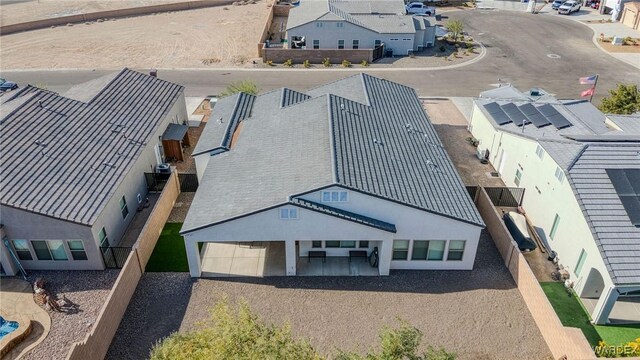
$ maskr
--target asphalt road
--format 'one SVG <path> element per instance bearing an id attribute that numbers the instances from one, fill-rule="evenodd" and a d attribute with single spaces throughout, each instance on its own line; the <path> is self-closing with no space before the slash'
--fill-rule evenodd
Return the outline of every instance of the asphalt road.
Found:
<path id="1" fill-rule="evenodd" d="M 443 22 L 450 18 L 463 19 L 466 31 L 487 48 L 487 55 L 478 62 L 460 68 L 441 70 L 365 69 L 367 73 L 414 87 L 420 96 L 475 96 L 481 91 L 488 89 L 500 79 L 504 82 L 510 82 L 522 89 L 541 87 L 563 98 L 577 98 L 586 87 L 578 84 L 578 77 L 596 74 L 600 75 L 595 99 L 597 100 L 618 83 L 623 82 L 640 83 L 640 74 L 639 70 L 604 53 L 592 43 L 592 30 L 581 24 L 556 15 L 537 15 L 507 11 L 489 10 L 447 12 L 443 14 Z M 364 70 L 358 67 L 348 71 L 334 69 L 292 70 L 279 68 L 254 70 L 250 69 L 217 70 L 213 69 L 161 69 L 158 74 L 160 78 L 182 84 L 186 87 L 186 96 L 203 96 L 217 94 L 231 81 L 253 78 L 264 91 L 285 86 L 301 90 L 337 79 Z M 63 91 L 76 84 L 89 80 L 116 70 L 2 71 L 2 77 L 22 83 L 41 84 L 54 91 Z"/>

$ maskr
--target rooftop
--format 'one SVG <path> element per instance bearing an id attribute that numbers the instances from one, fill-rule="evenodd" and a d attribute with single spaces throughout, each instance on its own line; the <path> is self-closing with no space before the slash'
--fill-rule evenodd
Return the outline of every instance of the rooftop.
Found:
<path id="1" fill-rule="evenodd" d="M 311 90 L 304 94 L 288 89 L 279 89 L 255 97 L 251 110 L 245 112 L 242 131 L 233 149 L 211 158 L 182 230 L 188 232 L 266 209 L 290 203 L 297 195 L 329 186 L 336 185 L 479 226 L 484 225 L 476 209 L 412 88 L 361 73 Z M 227 111 L 225 116 L 235 116 Z"/>
<path id="2" fill-rule="evenodd" d="M 618 115 L 604 114 L 586 100 L 559 100 L 548 94 L 533 97 L 507 86 L 482 93 L 474 102 L 496 129 L 537 141 L 564 171 L 578 201 L 614 283 L 619 284 L 640 284 L 640 227 L 635 226 L 627 209 L 606 172 L 612 169 L 640 169 L 640 115 Z M 554 122 L 544 125 L 544 119 L 535 119 L 526 113 L 530 105 L 541 111 L 552 107 L 569 122 L 558 128 Z M 521 111 L 526 125 L 522 125 L 522 115 L 511 111 L 514 104 Z M 504 115 L 500 114 L 495 105 L 506 111 Z"/>
<path id="3" fill-rule="evenodd" d="M 28 85 L 2 104 L 11 110 L 2 113 L 0 139 L 4 149 L 0 155 L 0 198 L 3 205 L 86 225 L 92 225 L 153 134 L 183 91 L 183 87 L 129 69 L 125 69 L 114 75 L 90 82 L 83 93 L 82 87 L 72 89 L 72 96 L 83 100 L 73 98 Z"/>

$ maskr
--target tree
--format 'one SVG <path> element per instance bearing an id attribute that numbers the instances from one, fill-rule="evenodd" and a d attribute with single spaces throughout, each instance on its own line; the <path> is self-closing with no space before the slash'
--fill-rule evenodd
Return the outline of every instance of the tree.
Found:
<path id="1" fill-rule="evenodd" d="M 218 95 L 221 97 L 226 97 L 241 92 L 247 93 L 253 95 L 257 95 L 259 91 L 259 88 L 257 84 L 251 80 L 241 80 L 243 81 L 234 82 L 228 85 L 224 91 Z"/>
<path id="2" fill-rule="evenodd" d="M 617 88 L 609 91 L 609 96 L 602 99 L 599 109 L 604 113 L 621 114 L 632 114 L 640 111 L 640 91 L 637 85 L 633 84 L 618 84 Z"/>
<path id="3" fill-rule="evenodd" d="M 448 31 L 452 33 L 453 37 L 453 39 L 457 41 L 459 36 L 462 34 L 464 27 L 464 23 L 460 20 L 449 20 L 445 25 L 445 27 Z"/>
<path id="4" fill-rule="evenodd" d="M 288 324 L 281 327 L 266 324 L 250 310 L 246 302 L 241 301 L 237 309 L 233 311 L 226 298 L 219 301 L 210 312 L 210 318 L 201 324 L 197 330 L 182 334 L 174 333 L 155 345 L 151 352 L 150 360 L 179 360 L 268 359 L 325 360 L 306 340 L 295 339 Z M 430 346 L 422 353 L 417 352 L 423 335 L 419 330 L 402 321 L 398 328 L 385 327 L 380 335 L 380 352 L 371 351 L 365 355 L 340 351 L 331 359 L 342 360 L 454 360 L 457 356 L 441 348 L 437 350 Z"/>

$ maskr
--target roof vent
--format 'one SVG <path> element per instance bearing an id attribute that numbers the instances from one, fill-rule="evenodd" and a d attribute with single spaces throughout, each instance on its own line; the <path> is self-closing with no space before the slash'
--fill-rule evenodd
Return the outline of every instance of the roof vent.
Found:
<path id="1" fill-rule="evenodd" d="M 378 144 L 378 145 L 382 146 L 384 145 L 382 141 L 375 138 L 373 140 L 374 144 Z"/>
<path id="2" fill-rule="evenodd" d="M 340 106 L 341 110 L 345 110 L 345 106 L 344 103 L 341 103 Z"/>
<path id="3" fill-rule="evenodd" d="M 537 88 L 531 88 L 529 91 L 530 96 L 540 96 L 540 90 Z"/>

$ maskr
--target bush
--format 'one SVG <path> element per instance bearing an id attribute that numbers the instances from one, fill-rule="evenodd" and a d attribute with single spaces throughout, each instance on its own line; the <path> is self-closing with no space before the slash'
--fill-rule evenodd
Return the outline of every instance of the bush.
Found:
<path id="1" fill-rule="evenodd" d="M 322 62 L 323 66 L 327 67 L 331 67 L 332 65 L 329 58 L 324 58 Z"/>
<path id="2" fill-rule="evenodd" d="M 351 62 L 347 60 L 343 60 L 341 64 L 342 64 L 342 66 L 347 68 L 350 67 L 351 67 Z"/>
<path id="3" fill-rule="evenodd" d="M 310 61 L 308 60 L 304 60 L 303 65 L 304 68 L 310 68 L 311 66 Z"/>
<path id="4" fill-rule="evenodd" d="M 439 48 L 440 53 L 441 52 L 445 52 L 446 51 L 446 47 L 443 45 L 442 44 Z"/>
<path id="5" fill-rule="evenodd" d="M 287 67 L 291 67 L 293 66 L 293 62 L 292 59 L 289 59 L 287 60 L 282 64 Z"/>
<path id="6" fill-rule="evenodd" d="M 369 65 L 368 61 L 366 60 L 362 60 L 360 64 L 363 67 L 368 67 Z"/>
<path id="7" fill-rule="evenodd" d="M 266 60 L 266 64 L 269 66 L 274 66 L 274 65 L 272 60 L 268 60 L 267 62 Z"/>
<path id="8" fill-rule="evenodd" d="M 445 27 L 448 31 L 452 33 L 452 39 L 457 40 L 463 31 L 464 27 L 464 25 L 461 20 L 449 20 L 445 25 Z"/>
<path id="9" fill-rule="evenodd" d="M 236 93 L 242 92 L 250 94 L 255 96 L 259 92 L 259 88 L 257 84 L 251 80 L 244 80 L 229 84 L 224 91 L 219 94 L 220 98 L 232 95 Z"/>

